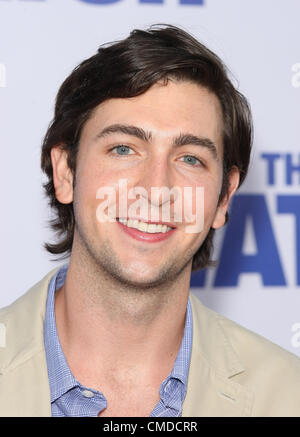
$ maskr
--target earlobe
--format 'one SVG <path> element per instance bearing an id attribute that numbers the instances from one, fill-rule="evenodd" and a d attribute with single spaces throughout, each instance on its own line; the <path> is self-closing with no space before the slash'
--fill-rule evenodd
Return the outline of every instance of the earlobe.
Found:
<path id="1" fill-rule="evenodd" d="M 61 144 L 54 146 L 51 150 L 51 157 L 53 172 L 53 182 L 54 184 L 56 197 L 59 202 L 65 204 L 70 204 L 73 200 L 73 176 L 72 172 L 69 167 L 67 161 L 67 153 Z"/>
<path id="2" fill-rule="evenodd" d="M 225 223 L 225 216 L 226 212 L 223 211 L 222 208 L 218 207 L 216 212 L 214 220 L 211 226 L 212 228 L 217 229 L 221 228 Z"/>

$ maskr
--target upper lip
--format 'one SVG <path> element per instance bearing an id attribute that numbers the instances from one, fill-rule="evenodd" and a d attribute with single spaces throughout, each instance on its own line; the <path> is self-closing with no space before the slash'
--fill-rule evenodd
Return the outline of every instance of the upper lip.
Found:
<path id="1" fill-rule="evenodd" d="M 142 221 L 148 224 L 154 224 L 159 225 L 159 224 L 163 225 L 167 225 L 167 226 L 172 228 L 176 228 L 176 227 L 173 223 L 164 221 L 153 221 L 141 218 L 142 217 L 117 217 L 117 219 L 121 218 L 123 219 L 130 220 L 135 220 Z"/>

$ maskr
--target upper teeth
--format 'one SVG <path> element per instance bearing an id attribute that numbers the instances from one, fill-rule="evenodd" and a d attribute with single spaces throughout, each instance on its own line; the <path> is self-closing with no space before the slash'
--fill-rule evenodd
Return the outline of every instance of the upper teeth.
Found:
<path id="1" fill-rule="evenodd" d="M 151 224 L 138 220 L 134 220 L 130 219 L 128 220 L 123 218 L 119 218 L 120 222 L 128 227 L 136 228 L 137 229 L 143 232 L 154 233 L 164 233 L 171 230 L 172 228 L 166 225 L 158 224 Z"/>

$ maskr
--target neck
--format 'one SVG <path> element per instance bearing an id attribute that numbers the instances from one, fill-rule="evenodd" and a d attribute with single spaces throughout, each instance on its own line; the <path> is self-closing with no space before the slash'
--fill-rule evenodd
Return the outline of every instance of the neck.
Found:
<path id="1" fill-rule="evenodd" d="M 64 286 L 56 292 L 55 308 L 58 336 L 72 372 L 83 384 L 85 379 L 87 383 L 93 384 L 84 374 L 92 375 L 93 379 L 110 374 L 113 368 L 115 378 L 122 378 L 130 372 L 134 372 L 134 377 L 160 378 L 168 375 L 172 368 L 181 344 L 184 327 L 187 302 L 189 293 L 190 267 L 183 270 L 176 278 L 158 286 L 141 289 L 119 282 L 93 261 L 88 253 L 83 254 L 81 250 L 76 250 L 76 244 L 73 248 L 66 279 Z"/>

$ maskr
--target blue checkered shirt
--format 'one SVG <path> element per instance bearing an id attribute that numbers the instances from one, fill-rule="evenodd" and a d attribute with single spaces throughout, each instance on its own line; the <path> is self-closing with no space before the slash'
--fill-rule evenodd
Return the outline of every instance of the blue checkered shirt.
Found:
<path id="1" fill-rule="evenodd" d="M 107 407 L 107 401 L 104 394 L 92 388 L 83 386 L 75 378 L 71 372 L 60 344 L 56 328 L 54 309 L 54 298 L 55 292 L 64 284 L 68 267 L 68 264 L 64 264 L 56 273 L 52 278 L 49 284 L 44 325 L 44 340 L 50 388 L 52 416 L 56 416 L 64 417 L 68 416 L 75 417 L 88 417 L 97 416 L 101 411 Z M 192 314 L 190 300 L 188 300 L 184 333 L 180 349 L 177 356 L 173 369 L 169 375 L 162 383 L 159 390 L 160 396 L 160 400 L 151 412 L 150 417 L 177 417 L 181 416 L 182 406 L 186 393 L 192 343 Z"/>

